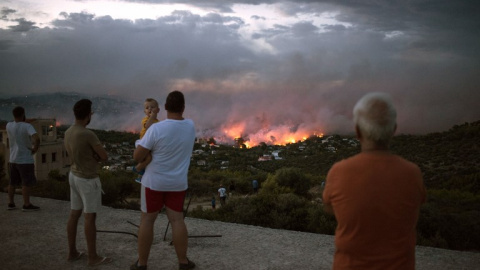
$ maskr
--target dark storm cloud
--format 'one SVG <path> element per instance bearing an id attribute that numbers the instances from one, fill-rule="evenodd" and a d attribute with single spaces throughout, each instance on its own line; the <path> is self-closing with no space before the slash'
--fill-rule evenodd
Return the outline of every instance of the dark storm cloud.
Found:
<path id="1" fill-rule="evenodd" d="M 9 27 L 13 32 L 27 32 L 38 27 L 35 26 L 36 23 L 31 21 L 27 21 L 27 20 L 23 18 L 15 19 L 9 19 L 9 15 L 14 14 L 18 11 L 5 7 L 3 7 L 0 11 L 0 20 L 14 22 L 18 23 L 17 24 Z M 5 44 L 3 45 L 4 49 L 5 49 Z M 0 49 L 2 49 L 2 46 L 0 46 Z M 1 39 L 0 42 L 2 42 Z"/>
<path id="2" fill-rule="evenodd" d="M 0 20 L 8 20 L 9 13 L 10 14 L 12 14 L 16 12 L 16 10 L 5 7 L 3 7 L 0 11 Z"/>
<path id="3" fill-rule="evenodd" d="M 26 19 L 17 19 L 13 21 L 19 22 L 18 23 L 18 24 L 13 26 L 9 26 L 10 29 L 14 32 L 27 32 L 33 29 L 39 28 L 35 26 L 35 22 L 24 20 Z"/>
<path id="4" fill-rule="evenodd" d="M 173 1 L 203 7 L 211 7 L 214 12 L 202 16 L 188 11 L 177 11 L 157 19 L 125 20 L 114 19 L 109 16 L 98 17 L 88 13 L 63 13 L 62 18 L 53 22 L 53 27 L 36 29 L 25 32 L 15 32 L 10 29 L 0 29 L 0 88 L 3 93 L 16 93 L 74 91 L 92 94 L 98 93 L 122 96 L 141 101 L 147 97 L 155 97 L 161 102 L 169 91 L 175 89 L 185 92 L 187 99 L 187 117 L 193 118 L 203 133 L 218 135 L 221 127 L 246 122 L 245 133 L 254 135 L 261 131 L 277 128 L 319 130 L 327 132 L 352 132 L 351 111 L 356 101 L 366 92 L 381 91 L 391 93 L 398 108 L 400 133 L 440 131 L 460 123 L 479 120 L 480 86 L 480 22 L 476 17 L 478 6 L 471 1 L 191 1 Z M 311 19 L 305 19 L 292 24 L 279 20 L 269 28 L 248 32 L 249 24 L 231 10 L 234 3 L 255 4 L 279 4 L 275 7 L 282 11 L 282 16 L 299 17 L 309 15 Z M 335 23 L 314 23 L 314 18 L 324 14 L 336 19 Z M 265 23 L 268 19 L 261 12 L 250 17 L 254 22 Z M 137 115 L 122 118 L 140 119 L 142 114 L 141 107 Z M 170 1 L 133 1 L 155 3 L 174 3 Z M 105 125 L 115 122 L 105 118 Z"/>

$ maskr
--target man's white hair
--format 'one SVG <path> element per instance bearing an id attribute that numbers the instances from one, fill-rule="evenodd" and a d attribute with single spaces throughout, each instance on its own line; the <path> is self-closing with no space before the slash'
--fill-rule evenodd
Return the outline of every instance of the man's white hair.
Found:
<path id="1" fill-rule="evenodd" d="M 387 144 L 394 133 L 396 128 L 396 110 L 393 105 L 391 97 L 385 93 L 375 92 L 364 95 L 355 105 L 353 111 L 354 123 L 359 129 L 362 135 L 367 139 L 380 144 Z"/>

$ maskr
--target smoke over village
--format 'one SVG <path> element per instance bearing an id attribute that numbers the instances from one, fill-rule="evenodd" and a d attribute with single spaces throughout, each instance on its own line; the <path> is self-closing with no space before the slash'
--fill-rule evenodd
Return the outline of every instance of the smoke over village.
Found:
<path id="1" fill-rule="evenodd" d="M 259 107 L 257 113 L 251 109 L 246 113 L 232 112 L 223 119 L 221 114 L 214 118 L 209 118 L 203 121 L 203 113 L 193 113 L 187 109 L 186 116 L 197 121 L 197 137 L 208 139 L 213 138 L 216 142 L 226 144 L 234 144 L 236 139 L 240 139 L 248 147 L 254 146 L 260 143 L 284 145 L 306 139 L 311 136 L 320 136 L 324 128 L 313 118 L 308 119 L 311 123 L 303 123 L 302 115 L 281 114 L 279 118 L 266 108 Z M 72 105 L 81 98 L 91 98 L 94 103 L 94 116 L 89 127 L 96 129 L 124 131 L 136 133 L 140 131 L 139 120 L 143 117 L 142 102 L 133 102 L 113 97 L 90 97 L 77 93 L 71 94 L 57 93 L 51 94 L 25 96 L 0 100 L 0 118 L 7 121 L 11 119 L 11 109 L 16 105 L 22 105 L 29 109 L 28 118 L 53 118 L 57 120 L 57 125 L 69 125 L 73 123 Z M 165 110 L 161 109 L 159 119 L 165 119 Z M 309 112 L 305 112 L 303 117 L 307 117 Z"/>
<path id="2" fill-rule="evenodd" d="M 441 4 L 425 6 L 421 2 L 395 2 L 387 1 L 359 4 L 341 1 L 259 1 L 252 4 L 248 1 L 179 1 L 75 1 L 71 2 L 52 0 L 48 6 L 37 1 L 6 1 L 0 5 L 0 92 L 2 120 L 11 120 L 11 99 L 26 108 L 29 117 L 55 117 L 61 125 L 73 123 L 71 109 L 76 95 L 92 98 L 96 110 L 90 128 L 137 132 L 143 113 L 143 101 L 147 98 L 156 98 L 161 106 L 160 119 L 167 117 L 162 105 L 169 91 L 180 90 L 186 95 L 185 117 L 195 121 L 198 137 L 212 138 L 222 143 L 230 143 L 241 137 L 249 147 L 262 142 L 269 144 L 283 144 L 322 134 L 353 134 L 352 109 L 356 101 L 367 92 L 386 92 L 391 95 L 398 110 L 398 134 L 421 134 L 446 130 L 452 126 L 480 119 L 480 101 L 479 22 L 475 5 L 462 1 L 446 1 Z M 59 94 L 72 95 L 72 99 L 66 99 Z"/>

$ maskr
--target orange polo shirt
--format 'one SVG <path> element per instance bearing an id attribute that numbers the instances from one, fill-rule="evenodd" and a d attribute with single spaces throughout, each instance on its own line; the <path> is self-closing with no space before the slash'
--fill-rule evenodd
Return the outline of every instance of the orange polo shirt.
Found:
<path id="1" fill-rule="evenodd" d="M 418 218 L 420 205 L 426 201 L 426 191 L 423 183 L 421 171 L 418 166 L 398 156 L 385 152 L 372 151 L 359 154 L 335 164 L 328 172 L 323 198 L 325 204 L 331 204 L 338 223 L 335 234 L 336 250 L 334 260 L 333 269 L 379 269 L 386 270 L 393 269 L 406 270 L 415 268 L 416 225 Z"/>

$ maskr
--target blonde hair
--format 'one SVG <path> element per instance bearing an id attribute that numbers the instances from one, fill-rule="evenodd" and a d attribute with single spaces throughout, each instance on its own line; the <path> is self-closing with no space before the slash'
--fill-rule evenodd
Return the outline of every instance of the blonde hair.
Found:
<path id="1" fill-rule="evenodd" d="M 158 108 L 159 104 L 158 101 L 153 98 L 147 98 L 146 97 L 145 102 L 155 102 Z"/>

